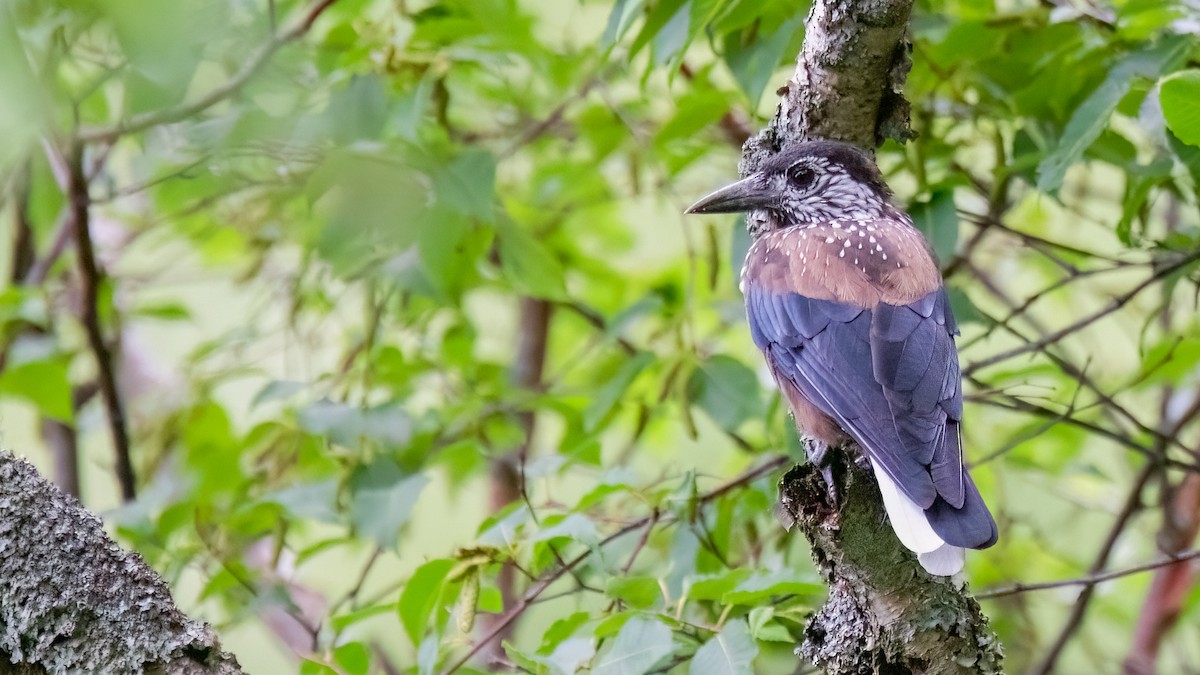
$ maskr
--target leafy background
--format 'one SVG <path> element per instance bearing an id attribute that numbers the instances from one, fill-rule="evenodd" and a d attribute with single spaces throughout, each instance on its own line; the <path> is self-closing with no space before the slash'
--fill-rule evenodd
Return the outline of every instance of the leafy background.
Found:
<path id="1" fill-rule="evenodd" d="M 342 0 L 309 5 L 287 0 L 0 0 L 0 180 L 7 231 L 0 298 L 0 413 L 5 443 L 75 493 L 169 580 L 182 607 L 215 625 L 250 672 L 356 673 L 485 668 L 485 658 L 534 673 L 788 672 L 804 619 L 824 594 L 803 544 L 774 519 L 775 482 L 799 444 L 744 329 L 736 277 L 747 236 L 733 217 L 683 218 L 688 202 L 734 176 L 741 141 L 768 118 L 802 40 L 806 3 L 747 0 Z M 959 321 L 968 396 L 966 442 L 975 477 L 1002 526 L 999 545 L 969 558 L 967 577 L 977 591 L 1125 568 L 1191 547 L 1200 513 L 1196 500 L 1198 181 L 1200 177 L 1200 12 L 1192 2 L 921 2 L 915 7 L 910 97 L 917 140 L 881 149 L 880 166 L 943 260 Z M 1161 672 L 1193 672 L 1200 662 L 1199 593 L 1160 594 L 1149 571 L 1096 586 L 1008 594 L 983 601 L 1016 671 L 1117 672 L 1144 603 L 1180 602 L 1184 618 L 1160 651 Z M 111 370 L 136 481 L 119 488 L 105 371 Z M 71 232 L 84 203 L 99 272 L 93 275 Z M 496 617 L 507 605 L 517 620 L 499 629 Z"/>

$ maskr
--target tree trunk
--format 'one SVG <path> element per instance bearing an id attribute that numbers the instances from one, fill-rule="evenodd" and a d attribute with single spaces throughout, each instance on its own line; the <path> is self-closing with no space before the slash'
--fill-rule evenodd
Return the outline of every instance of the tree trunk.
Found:
<path id="1" fill-rule="evenodd" d="M 807 464 L 792 469 L 781 482 L 782 515 L 809 538 L 816 564 L 829 585 L 829 599 L 809 620 L 798 653 L 829 674 L 904 673 L 1001 673 L 1002 649 L 975 600 L 952 579 L 930 576 L 920 567 L 914 555 L 901 545 L 888 524 L 874 476 L 856 463 L 857 449 L 851 446 L 834 458 L 840 503 L 832 503 L 819 471 Z M 745 144 L 741 169 L 746 176 L 765 159 L 794 142 L 820 138 L 849 142 L 872 149 L 889 137 L 904 142 L 913 136 L 909 123 L 909 107 L 901 92 L 911 63 L 907 29 L 913 0 L 816 0 L 806 24 L 806 37 L 793 78 L 783 87 L 778 112 L 766 129 Z"/>
<path id="2" fill-rule="evenodd" d="M 221 650 L 216 634 L 208 625 L 190 619 L 175 607 L 166 583 L 135 554 L 121 550 L 104 534 L 100 520 L 41 476 L 32 465 L 6 452 L 0 452 L 0 671 L 22 673 L 49 672 L 231 674 L 242 672 L 234 656 Z"/>

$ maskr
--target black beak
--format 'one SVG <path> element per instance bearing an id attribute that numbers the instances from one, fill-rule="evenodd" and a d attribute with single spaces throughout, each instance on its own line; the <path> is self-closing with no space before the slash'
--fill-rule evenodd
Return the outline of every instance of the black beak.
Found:
<path id="1" fill-rule="evenodd" d="M 714 192 L 704 197 L 686 209 L 685 214 L 724 213 L 741 212 L 769 207 L 776 203 L 776 195 L 758 186 L 759 182 L 757 176 L 752 176 Z"/>

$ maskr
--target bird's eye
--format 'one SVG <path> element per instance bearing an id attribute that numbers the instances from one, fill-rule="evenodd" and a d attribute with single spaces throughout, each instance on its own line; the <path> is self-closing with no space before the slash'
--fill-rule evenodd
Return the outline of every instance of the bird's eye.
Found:
<path id="1" fill-rule="evenodd" d="M 788 172 L 788 177 L 790 182 L 794 187 L 802 190 L 810 187 L 814 182 L 816 177 L 815 173 L 811 167 L 805 164 L 796 164 L 791 167 Z"/>

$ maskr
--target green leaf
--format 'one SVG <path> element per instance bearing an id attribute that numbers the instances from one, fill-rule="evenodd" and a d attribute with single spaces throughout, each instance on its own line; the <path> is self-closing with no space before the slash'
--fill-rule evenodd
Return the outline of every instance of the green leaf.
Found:
<path id="1" fill-rule="evenodd" d="M 692 659 L 689 671 L 690 675 L 745 675 L 754 673 L 752 664 L 758 652 L 758 645 L 751 636 L 746 622 L 740 618 L 729 622 L 720 633 L 701 646 Z"/>
<path id="2" fill-rule="evenodd" d="M 1130 247 L 1134 242 L 1132 223 L 1142 212 L 1150 196 L 1152 189 L 1170 180 L 1173 167 L 1173 162 L 1165 156 L 1146 165 L 1133 165 L 1126 174 L 1125 192 L 1122 201 L 1122 215 L 1116 226 L 1116 233 L 1123 244 Z"/>
<path id="3" fill-rule="evenodd" d="M 974 305 L 967 294 L 957 287 L 949 286 L 945 289 L 950 303 L 950 307 L 957 325 L 961 327 L 969 323 L 976 323 L 983 322 L 985 317 Z"/>
<path id="4" fill-rule="evenodd" d="M 610 579 L 606 586 L 606 593 L 611 597 L 621 600 L 638 609 L 647 609 L 657 604 L 662 598 L 660 587 L 657 579 L 651 577 L 629 576 L 631 577 L 615 577 Z"/>
<path id="5" fill-rule="evenodd" d="M 383 82 L 378 76 L 372 74 L 353 76 L 346 85 L 334 91 L 325 112 L 325 122 L 329 129 L 329 135 L 333 141 L 345 144 L 361 139 L 375 139 L 380 136 L 389 117 L 392 99 L 386 94 Z"/>
<path id="6" fill-rule="evenodd" d="M 775 610 L 773 606 L 757 607 L 749 611 L 748 622 L 751 633 L 755 640 L 762 641 L 771 641 L 793 643 L 794 639 L 784 626 L 773 620 Z"/>
<path id="7" fill-rule="evenodd" d="M 573 513 L 556 523 L 543 528 L 532 538 L 532 542 L 539 542 L 562 538 L 567 538 L 591 546 L 595 545 L 600 541 L 599 533 L 594 523 L 583 514 Z"/>
<path id="8" fill-rule="evenodd" d="M 494 193 L 496 161 L 490 153 L 481 149 L 469 149 L 456 157 L 444 170 L 435 175 L 438 198 L 445 206 L 464 214 L 490 220 L 494 211 Z"/>
<path id="9" fill-rule="evenodd" d="M 1135 77 L 1155 77 L 1186 53 L 1190 41 L 1182 36 L 1172 36 L 1161 41 L 1157 46 L 1128 55 L 1114 66 L 1099 87 L 1088 96 L 1072 114 L 1054 151 L 1040 162 L 1038 169 L 1037 188 L 1043 192 L 1053 192 L 1060 187 L 1068 168 L 1082 158 L 1084 152 L 1100 135 L 1118 104 L 1128 91 Z"/>
<path id="10" fill-rule="evenodd" d="M 436 559 L 425 563 L 418 567 L 402 590 L 397 607 L 401 623 L 414 646 L 420 645 L 448 574 L 458 562 L 452 559 Z"/>
<path id="11" fill-rule="evenodd" d="M 724 594 L 721 601 L 727 604 L 756 605 L 769 599 L 774 596 L 785 595 L 796 595 L 819 596 L 825 592 L 825 587 L 820 582 L 803 580 L 795 570 L 786 569 L 767 573 L 758 573 L 738 583 L 735 589 Z"/>
<path id="12" fill-rule="evenodd" d="M 647 352 L 639 352 L 623 364 L 613 376 L 593 393 L 592 401 L 583 413 L 584 427 L 589 430 L 595 430 L 609 415 L 625 395 L 632 382 L 654 361 L 654 354 Z"/>
<path id="13" fill-rule="evenodd" d="M 333 649 L 333 659 L 343 672 L 343 675 L 366 675 L 369 670 L 371 661 L 370 652 L 362 642 L 350 642 Z"/>
<path id="14" fill-rule="evenodd" d="M 391 458 L 380 458 L 371 464 L 357 468 L 349 480 L 350 500 L 350 516 L 356 532 L 361 535 L 371 537 L 382 547 L 393 548 L 396 544 L 400 528 L 408 521 L 411 511 L 428 480 L 423 474 L 407 474 Z"/>
<path id="15" fill-rule="evenodd" d="M 738 33 L 731 33 L 726 45 L 724 57 L 738 84 L 749 99 L 752 109 L 757 106 L 770 79 L 786 55 L 791 56 L 788 51 L 792 38 L 797 35 L 802 25 L 803 15 L 797 14 L 780 23 L 777 28 L 766 36 L 755 34 L 753 38 L 743 44 Z"/>
<path id="16" fill-rule="evenodd" d="M 1178 72 L 1162 80 L 1159 89 L 1159 97 L 1164 117 L 1168 126 L 1177 138 L 1190 145 L 1200 146 L 1200 70 L 1191 69 Z"/>
<path id="17" fill-rule="evenodd" d="M 701 362 L 690 376 L 688 383 L 688 398 L 707 413 L 723 430 L 734 431 L 749 418 L 759 413 L 762 408 L 761 388 L 754 372 L 740 361 L 724 355 L 718 355 Z"/>
<path id="18" fill-rule="evenodd" d="M 330 620 L 330 625 L 336 633 L 344 630 L 348 627 L 367 619 L 387 613 L 395 611 L 396 607 L 394 603 L 389 602 L 386 604 L 379 604 L 366 607 L 360 609 L 335 616 Z"/>
<path id="19" fill-rule="evenodd" d="M 674 651 L 671 630 L 659 620 L 634 617 L 626 622 L 606 653 L 596 663 L 592 670 L 592 675 L 643 675 L 648 672 Z"/>
<path id="20" fill-rule="evenodd" d="M 560 263 L 541 242 L 517 226 L 510 224 L 502 224 L 498 227 L 499 249 L 502 269 L 505 275 L 517 289 L 534 296 L 554 300 L 566 299 L 565 273 Z"/>
<path id="21" fill-rule="evenodd" d="M 309 386 L 303 382 L 272 380 L 257 393 L 251 403 L 251 408 L 255 408 L 264 403 L 288 398 L 306 389 Z"/>
<path id="22" fill-rule="evenodd" d="M 606 49 L 610 48 L 621 39 L 632 25 L 644 5 L 644 0 L 616 0 L 609 16 L 601 41 L 602 46 Z"/>
<path id="23" fill-rule="evenodd" d="M 333 479 L 313 483 L 299 484 L 264 496 L 261 501 L 275 504 L 283 508 L 295 517 L 336 524 L 342 521 L 337 509 L 338 480 Z"/>
<path id="24" fill-rule="evenodd" d="M 173 321 L 186 320 L 192 318 L 191 312 L 184 303 L 176 302 L 163 302 L 165 303 L 152 304 L 138 307 L 135 312 L 137 316 L 167 321 Z"/>
<path id="25" fill-rule="evenodd" d="M 300 675 L 340 675 L 336 670 L 324 664 L 307 659 L 303 659 L 300 665 L 299 671 Z"/>
<path id="26" fill-rule="evenodd" d="M 411 421 L 405 411 L 396 406 L 391 405 L 365 409 L 323 399 L 301 409 L 297 415 L 300 426 L 309 433 L 326 436 L 333 442 L 348 447 L 358 447 L 364 439 L 377 442 L 386 448 L 401 448 L 407 446 L 412 434 Z"/>
<path id="27" fill-rule="evenodd" d="M 718 575 L 708 577 L 693 581 L 688 590 L 688 597 L 699 600 L 719 600 L 732 591 L 742 582 L 749 578 L 753 572 L 743 568 L 735 568 Z"/>
<path id="28" fill-rule="evenodd" d="M 596 650 L 595 641 L 589 638 L 578 637 L 568 639 L 558 645 L 550 655 L 537 657 L 540 662 L 548 666 L 552 675 L 573 675 L 581 670 L 595 655 Z"/>
<path id="29" fill-rule="evenodd" d="M 59 421 L 69 423 L 73 418 L 70 381 L 66 362 L 58 357 L 45 360 L 35 360 L 10 366 L 0 373 L 0 393 L 22 398 L 33 404 L 41 414 Z"/>
<path id="30" fill-rule="evenodd" d="M 932 245 L 937 256 L 942 265 L 948 263 L 954 255 L 959 231 L 959 224 L 952 188 L 943 190 L 935 190 L 928 199 L 919 201 L 912 204 L 909 211 L 916 226 Z"/>
<path id="31" fill-rule="evenodd" d="M 563 618 L 556 620 L 545 632 L 538 650 L 538 654 L 549 654 L 561 643 L 572 636 L 578 628 L 588 621 L 591 615 L 587 612 L 581 611 L 573 613 Z"/>

